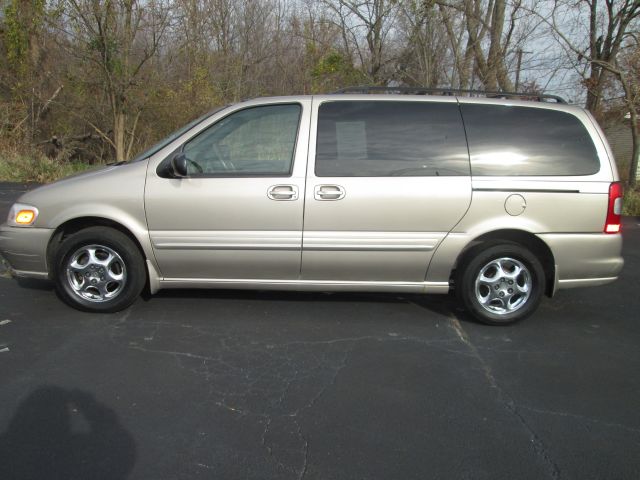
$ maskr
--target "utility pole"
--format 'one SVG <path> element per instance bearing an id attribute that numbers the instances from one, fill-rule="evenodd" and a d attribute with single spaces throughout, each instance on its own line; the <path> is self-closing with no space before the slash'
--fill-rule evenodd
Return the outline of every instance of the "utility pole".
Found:
<path id="1" fill-rule="evenodd" d="M 534 52 L 528 51 L 523 51 L 520 47 L 517 51 L 517 65 L 515 83 L 515 90 L 517 93 L 519 88 L 520 82 L 520 78 L 522 59 L 524 53 L 525 53 L 529 54 Z"/>

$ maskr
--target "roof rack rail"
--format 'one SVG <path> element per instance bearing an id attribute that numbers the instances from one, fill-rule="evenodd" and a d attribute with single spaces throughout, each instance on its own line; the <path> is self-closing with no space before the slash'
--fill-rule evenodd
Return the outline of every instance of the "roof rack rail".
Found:
<path id="1" fill-rule="evenodd" d="M 519 92 L 507 92 L 476 90 L 437 88 L 415 87 L 402 87 L 368 86 L 364 85 L 362 86 L 350 86 L 333 92 L 333 94 L 339 94 L 360 93 L 364 94 L 377 93 L 392 93 L 421 95 L 434 94 L 451 96 L 460 94 L 470 96 L 484 96 L 488 98 L 510 98 L 517 97 L 529 99 L 534 99 L 540 102 L 553 101 L 560 104 L 567 104 L 566 100 L 561 97 L 555 95 L 538 93 Z"/>

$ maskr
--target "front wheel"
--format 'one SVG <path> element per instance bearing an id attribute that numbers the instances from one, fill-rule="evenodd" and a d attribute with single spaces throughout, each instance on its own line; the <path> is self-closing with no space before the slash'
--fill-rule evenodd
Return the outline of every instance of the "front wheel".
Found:
<path id="1" fill-rule="evenodd" d="M 492 325 L 502 325 L 514 323 L 532 314 L 538 307 L 545 289 L 545 276 L 540 261 L 528 250 L 516 244 L 498 244 L 484 249 L 480 247 L 471 253 L 466 264 L 462 265 L 456 285 L 456 290 L 465 308 L 480 322 Z"/>
<path id="2" fill-rule="evenodd" d="M 130 306 L 140 294 L 146 282 L 146 273 L 143 259 L 137 247 L 129 237 L 120 231 L 106 227 L 89 227 L 71 235 L 64 239 L 58 248 L 55 258 L 55 281 L 57 290 L 64 301 L 75 308 L 86 311 L 103 312 L 115 312 Z"/>

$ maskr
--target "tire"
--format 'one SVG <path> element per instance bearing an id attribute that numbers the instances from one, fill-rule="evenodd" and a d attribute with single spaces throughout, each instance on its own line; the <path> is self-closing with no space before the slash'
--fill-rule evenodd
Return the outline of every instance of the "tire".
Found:
<path id="1" fill-rule="evenodd" d="M 456 279 L 456 292 L 466 310 L 476 319 L 482 323 L 490 325 L 509 325 L 530 316 L 540 304 L 545 287 L 545 275 L 540 261 L 527 249 L 517 244 L 501 243 L 488 246 L 480 246 L 470 252 Z"/>
<path id="2" fill-rule="evenodd" d="M 57 249 L 54 258 L 54 281 L 60 297 L 69 305 L 83 311 L 110 313 L 122 310 L 131 305 L 140 294 L 146 283 L 146 270 L 143 258 L 136 244 L 125 234 L 112 228 L 95 226 L 81 230 L 65 238 Z"/>

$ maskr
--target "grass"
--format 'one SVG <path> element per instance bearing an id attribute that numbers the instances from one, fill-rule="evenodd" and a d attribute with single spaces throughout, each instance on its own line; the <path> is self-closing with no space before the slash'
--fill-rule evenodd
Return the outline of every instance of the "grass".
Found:
<path id="1" fill-rule="evenodd" d="M 0 152 L 0 181 L 27 183 L 48 183 L 70 175 L 94 168 L 94 166 L 82 163 L 74 162 L 63 162 L 54 159 L 50 159 L 39 153 L 27 154 L 9 150 Z"/>

